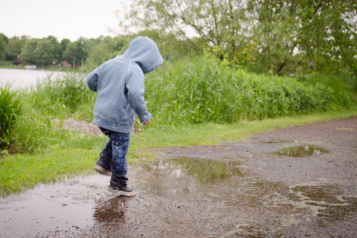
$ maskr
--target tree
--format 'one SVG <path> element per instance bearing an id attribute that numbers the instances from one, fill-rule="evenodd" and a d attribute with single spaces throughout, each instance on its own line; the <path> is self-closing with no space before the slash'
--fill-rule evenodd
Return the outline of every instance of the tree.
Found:
<path id="1" fill-rule="evenodd" d="M 6 48 L 8 41 L 8 39 L 4 34 L 0 33 L 0 60 L 4 60 L 5 58 L 5 54 Z"/>
<path id="2" fill-rule="evenodd" d="M 256 16 L 256 23 L 254 26 L 254 35 L 260 38 L 258 61 L 262 65 L 267 65 L 277 73 L 280 74 L 287 66 L 296 64 L 296 62 L 302 62 L 307 66 L 309 62 L 315 62 L 319 64 L 320 69 L 337 65 L 342 68 L 341 63 L 348 64 L 347 58 L 343 51 L 336 52 L 335 49 L 344 49 L 347 47 L 350 53 L 356 55 L 357 50 L 348 47 L 351 36 L 356 33 L 357 29 L 356 24 L 352 22 L 357 13 L 355 6 L 356 2 L 352 0 L 341 1 L 335 0 L 250 0 L 248 10 Z"/>
<path id="3" fill-rule="evenodd" d="M 61 40 L 60 44 L 60 48 L 59 61 L 60 62 L 64 59 L 63 55 L 68 45 L 71 41 L 69 39 L 65 38 Z"/>
<path id="4" fill-rule="evenodd" d="M 40 63 L 42 63 L 42 68 L 44 65 L 45 64 L 52 63 L 56 56 L 56 46 L 50 39 L 44 38 L 45 39 L 38 40 L 36 46 L 35 50 L 33 51 L 33 55 L 35 62 Z"/>
<path id="5" fill-rule="evenodd" d="M 232 63 L 236 53 L 244 49 L 253 41 L 257 39 L 259 43 L 256 47 L 255 56 L 258 66 L 268 69 L 280 74 L 285 70 L 293 70 L 300 64 L 306 66 L 308 62 L 315 62 L 320 67 L 326 69 L 338 64 L 338 68 L 348 67 L 356 72 L 356 36 L 357 28 L 356 21 L 357 9 L 355 0 L 235 0 L 133 0 L 125 16 L 127 20 L 119 22 L 126 29 L 155 30 L 164 35 L 173 34 L 172 43 L 183 42 L 188 47 L 199 50 L 200 46 L 190 38 L 188 32 L 193 32 L 206 42 L 206 47 L 217 47 L 222 50 L 218 57 L 222 60 L 227 53 Z"/>
<path id="6" fill-rule="evenodd" d="M 37 46 L 38 40 L 39 39 L 31 39 L 27 40 L 22 50 L 20 55 L 23 60 L 30 63 L 35 63 L 36 61 L 36 59 L 34 55 L 34 52 Z"/>
<path id="7" fill-rule="evenodd" d="M 99 38 L 86 41 L 86 47 L 88 52 L 89 58 L 91 61 L 97 64 L 100 64 L 108 60 L 113 58 L 119 54 L 121 54 L 120 53 L 124 46 L 128 45 L 130 43 L 130 39 L 128 39 L 133 37 L 123 36 L 115 37 L 113 38 L 109 36 L 103 37 L 105 36 L 100 36 Z"/>
<path id="8" fill-rule="evenodd" d="M 246 1 L 242 0 L 224 0 L 220 1 L 214 0 L 151 0 L 147 1 L 143 0 L 134 0 L 130 6 L 130 10 L 126 17 L 130 22 L 122 21 L 120 26 L 135 26 L 136 28 L 149 30 L 156 29 L 162 33 L 171 33 L 174 37 L 170 37 L 173 39 L 177 38 L 176 43 L 185 44 L 185 46 L 192 48 L 198 51 L 202 51 L 201 47 L 189 37 L 188 32 L 193 32 L 208 44 L 205 46 L 216 46 L 233 55 L 236 50 L 243 47 L 249 34 L 248 32 L 249 28 L 247 25 L 251 22 L 252 16 L 248 15 Z"/>
<path id="9" fill-rule="evenodd" d="M 49 48 L 52 49 L 52 61 L 60 61 L 61 51 L 62 48 L 56 37 L 55 37 L 51 35 L 42 39 L 44 40 L 48 40 L 49 42 Z"/>
<path id="10" fill-rule="evenodd" d="M 15 36 L 9 39 L 6 49 L 6 59 L 12 61 L 16 59 L 18 55 L 20 55 L 23 48 L 26 42 L 28 37 L 24 35 L 19 37 Z"/>
<path id="11" fill-rule="evenodd" d="M 88 54 L 85 48 L 86 39 L 82 37 L 80 38 L 74 42 L 68 43 L 67 47 L 63 55 L 65 60 L 71 64 L 74 65 L 79 63 L 84 60 L 88 57 Z"/>

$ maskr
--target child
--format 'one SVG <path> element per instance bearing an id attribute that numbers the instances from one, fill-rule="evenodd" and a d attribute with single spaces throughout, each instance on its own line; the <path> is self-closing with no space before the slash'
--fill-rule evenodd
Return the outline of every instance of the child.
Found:
<path id="1" fill-rule="evenodd" d="M 111 176 L 111 180 L 108 190 L 116 195 L 130 196 L 134 196 L 135 192 L 127 186 L 127 165 L 126 156 L 129 145 L 130 133 L 135 120 L 134 111 L 140 119 L 140 122 L 146 125 L 150 123 L 152 115 L 147 111 L 144 99 L 144 74 L 151 72 L 160 66 L 163 62 L 161 55 L 155 42 L 146 37 L 136 37 L 130 44 L 128 48 L 123 55 L 118 56 L 104 63 L 88 75 L 87 82 L 89 87 L 92 91 L 97 92 L 97 97 L 94 109 L 94 122 L 109 139 L 106 144 L 96 163 L 94 168 L 98 173 Z"/>

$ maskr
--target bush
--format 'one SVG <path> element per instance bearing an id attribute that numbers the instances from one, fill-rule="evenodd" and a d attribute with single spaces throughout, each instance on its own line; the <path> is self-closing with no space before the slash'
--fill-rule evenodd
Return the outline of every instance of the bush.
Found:
<path id="1" fill-rule="evenodd" d="M 146 82 L 146 95 L 149 110 L 161 124 L 177 123 L 183 121 L 192 123 L 209 122 L 236 122 L 242 120 L 250 120 L 302 114 L 351 107 L 353 100 L 353 96 L 349 91 L 342 88 L 334 89 L 319 82 L 313 84 L 300 82 L 293 78 L 254 74 L 248 73 L 243 70 L 234 70 L 221 67 L 215 62 L 207 60 L 197 59 L 195 60 L 185 60 L 177 63 L 161 73 L 157 72 L 148 75 Z"/>
<path id="2" fill-rule="evenodd" d="M 11 91 L 9 86 L 5 86 L 5 87 L 0 88 L 0 140 L 0 145 L 6 143 L 8 144 L 9 142 L 8 136 L 11 132 L 15 125 L 18 118 L 22 111 L 22 103 L 20 95 L 18 92 Z"/>

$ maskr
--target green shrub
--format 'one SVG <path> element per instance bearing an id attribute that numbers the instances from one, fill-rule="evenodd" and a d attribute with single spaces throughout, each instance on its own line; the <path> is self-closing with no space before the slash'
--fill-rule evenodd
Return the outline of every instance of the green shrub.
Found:
<path id="1" fill-rule="evenodd" d="M 21 113 L 22 109 L 22 103 L 21 98 L 19 93 L 14 91 L 11 91 L 9 86 L 5 86 L 5 87 L 0 88 L 0 140 L 0 145 L 5 143 L 9 144 L 8 136 L 11 132 L 15 125 L 18 118 Z"/>
<path id="2" fill-rule="evenodd" d="M 353 102 L 353 95 L 347 90 L 342 88 L 334 89 L 319 82 L 311 83 L 300 82 L 293 78 L 264 75 L 258 75 L 240 70 L 234 70 L 221 67 L 213 61 L 198 59 L 180 61 L 163 72 L 155 72 L 148 75 L 145 83 L 146 91 L 146 98 L 149 110 L 161 124 L 177 123 L 183 121 L 192 123 L 209 122 L 234 122 L 242 120 L 250 120 L 311 113 L 312 112 L 331 110 L 350 107 Z"/>

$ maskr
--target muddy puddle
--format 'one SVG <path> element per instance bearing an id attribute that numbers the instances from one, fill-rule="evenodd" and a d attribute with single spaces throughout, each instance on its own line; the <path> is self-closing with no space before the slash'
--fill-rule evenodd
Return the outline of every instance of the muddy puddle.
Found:
<path id="1" fill-rule="evenodd" d="M 326 153 L 329 153 L 329 151 L 322 147 L 314 145 L 304 145 L 302 146 L 292 147 L 283 149 L 275 152 L 273 152 L 273 154 L 282 155 L 280 156 L 299 157 L 305 157 L 314 155 L 318 155 Z"/>
<path id="2" fill-rule="evenodd" d="M 267 181 L 249 171 L 242 160 L 234 159 L 213 160 L 179 157 L 173 159 L 156 161 L 148 164 L 129 168 L 130 184 L 138 194 L 130 198 L 112 196 L 106 189 L 109 183 L 109 177 L 97 175 L 81 177 L 51 184 L 41 185 L 18 195 L 13 195 L 0 200 L 0 237 L 154 237 L 279 237 L 292 235 L 298 237 L 307 236 L 316 237 L 322 234 L 332 236 L 342 233 L 352 237 L 357 234 L 356 223 L 357 198 L 345 197 L 342 189 L 330 184 L 304 184 L 289 186 L 283 182 Z"/>

